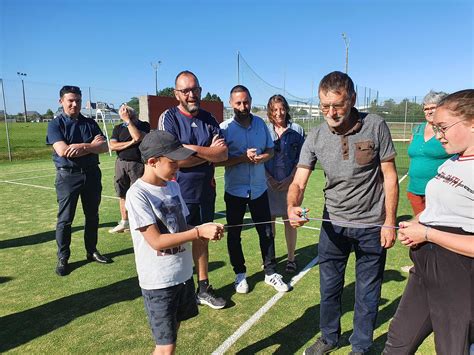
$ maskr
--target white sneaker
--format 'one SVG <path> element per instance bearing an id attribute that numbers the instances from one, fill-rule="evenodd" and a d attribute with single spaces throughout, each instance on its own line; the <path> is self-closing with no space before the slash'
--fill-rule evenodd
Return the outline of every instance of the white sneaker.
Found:
<path id="1" fill-rule="evenodd" d="M 129 224 L 128 220 L 126 221 L 121 220 L 114 228 L 113 228 L 109 230 L 109 233 L 122 233 L 129 230 Z"/>
<path id="2" fill-rule="evenodd" d="M 246 279 L 246 274 L 244 273 L 240 273 L 236 275 L 235 284 L 234 282 L 235 289 L 237 293 L 245 294 L 249 292 L 249 286 Z"/>
<path id="3" fill-rule="evenodd" d="M 281 275 L 277 273 L 273 273 L 272 275 L 265 275 L 265 283 L 272 286 L 279 292 L 285 292 L 289 291 L 289 287 L 282 279 L 282 275 Z"/>

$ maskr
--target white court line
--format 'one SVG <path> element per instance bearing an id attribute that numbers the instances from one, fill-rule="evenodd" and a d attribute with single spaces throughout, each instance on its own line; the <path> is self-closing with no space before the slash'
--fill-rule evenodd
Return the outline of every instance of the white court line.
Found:
<path id="1" fill-rule="evenodd" d="M 52 177 L 57 175 L 55 174 L 48 174 L 50 175 L 34 176 L 28 177 L 16 179 L 13 179 L 5 180 L 5 182 L 12 182 L 26 180 L 41 178 L 46 177 Z M 113 167 L 102 167 L 101 170 L 109 170 L 115 168 Z"/>
<path id="2" fill-rule="evenodd" d="M 303 228 L 313 230 L 320 230 L 320 228 L 307 226 L 304 225 L 298 228 Z M 244 217 L 244 219 L 252 219 L 250 218 L 252 217 L 247 214 L 245 214 Z M 215 214 L 222 215 L 222 216 L 226 216 L 226 214 L 221 212 L 215 212 Z M 275 223 L 280 224 L 284 224 L 284 222 L 276 220 Z"/>
<path id="3" fill-rule="evenodd" d="M 243 335 L 264 315 L 265 315 L 276 302 L 283 297 L 285 293 L 277 293 L 263 306 L 255 313 L 244 323 L 229 337 L 211 354 L 214 355 L 219 355 L 223 354 Z M 316 257 L 297 275 L 290 282 L 291 286 L 294 286 L 317 262 L 319 257 Z M 407 177 L 407 173 L 406 175 L 399 179 L 399 184 Z M 217 214 L 224 215 L 223 213 L 219 213 Z"/>
<path id="4" fill-rule="evenodd" d="M 52 177 L 57 175 L 55 174 L 51 174 L 47 175 L 37 176 L 21 178 L 17 179 L 12 179 L 6 180 L 3 182 L 13 182 L 25 180 L 41 178 L 48 177 Z"/>
<path id="5" fill-rule="evenodd" d="M 224 178 L 224 174 L 223 176 L 219 176 L 213 178 L 217 179 Z"/>
<path id="6" fill-rule="evenodd" d="M 276 294 L 244 323 L 229 337 L 211 354 L 214 355 L 219 355 L 223 354 L 244 334 L 264 315 L 268 312 L 272 306 L 276 304 L 287 292 L 280 292 Z M 318 257 L 317 256 L 307 264 L 304 269 L 300 271 L 297 275 L 293 277 L 290 283 L 292 287 L 304 276 L 309 272 L 312 267 L 316 265 L 318 261 Z"/>
<path id="7" fill-rule="evenodd" d="M 400 178 L 398 182 L 399 184 L 405 180 L 407 178 L 408 174 L 406 174 Z"/>
<path id="8" fill-rule="evenodd" d="M 37 185 L 21 183 L 13 181 L 0 181 L 1 182 L 9 184 L 11 184 L 23 186 L 32 187 L 49 190 L 55 190 L 55 188 L 51 187 Z M 119 200 L 119 198 L 114 196 L 102 195 L 100 196 L 103 198 L 110 199 Z"/>
<path id="9" fill-rule="evenodd" d="M 35 173 L 39 171 L 52 171 L 50 172 L 56 171 L 55 166 L 47 168 L 39 169 L 38 169 L 27 171 L 19 171 L 15 170 L 15 171 L 1 173 L 0 175 L 11 175 L 13 174 L 18 175 Z M 101 164 L 99 165 L 100 169 L 103 170 L 113 169 L 114 167 L 115 166 L 109 167 L 105 166 Z"/>

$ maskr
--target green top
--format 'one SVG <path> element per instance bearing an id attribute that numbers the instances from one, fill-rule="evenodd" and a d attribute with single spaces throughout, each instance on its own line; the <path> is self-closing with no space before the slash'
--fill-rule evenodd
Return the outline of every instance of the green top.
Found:
<path id="1" fill-rule="evenodd" d="M 426 122 L 414 128 L 413 133 L 413 138 L 408 148 L 408 153 L 410 160 L 408 175 L 411 177 L 408 186 L 407 191 L 417 195 L 425 195 L 425 189 L 428 182 L 430 180 L 437 174 L 438 167 L 449 158 L 453 156 L 446 153 L 440 142 L 433 136 L 425 143 L 424 136 L 424 130 L 427 124 Z"/>

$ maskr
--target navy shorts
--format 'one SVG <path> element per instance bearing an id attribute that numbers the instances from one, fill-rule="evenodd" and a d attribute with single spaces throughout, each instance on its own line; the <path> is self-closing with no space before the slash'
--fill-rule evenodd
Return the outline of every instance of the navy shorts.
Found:
<path id="1" fill-rule="evenodd" d="M 189 211 L 189 215 L 185 218 L 188 225 L 195 226 L 201 225 L 201 224 L 209 222 L 213 222 L 214 218 L 215 208 L 215 198 L 205 202 L 199 203 L 186 203 L 187 207 Z"/>
<path id="2" fill-rule="evenodd" d="M 155 341 L 156 345 L 168 345 L 176 343 L 178 327 L 179 322 L 192 318 L 198 315 L 198 309 L 196 301 L 195 291 L 193 279 L 192 278 L 187 281 L 177 285 L 162 289 L 148 290 L 142 289 L 142 293 L 149 322 Z"/>

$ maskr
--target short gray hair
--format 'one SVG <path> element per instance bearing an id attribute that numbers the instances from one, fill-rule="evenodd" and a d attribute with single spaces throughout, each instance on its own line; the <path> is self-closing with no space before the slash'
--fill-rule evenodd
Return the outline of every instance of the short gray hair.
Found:
<path id="1" fill-rule="evenodd" d="M 120 106 L 125 106 L 125 108 L 128 112 L 131 119 L 138 119 L 138 117 L 137 112 L 130 106 L 126 104 L 128 103 L 125 103 Z"/>
<path id="2" fill-rule="evenodd" d="M 423 100 L 423 105 L 431 104 L 438 105 L 440 101 L 448 95 L 447 93 L 443 92 L 442 91 L 438 92 L 431 90 L 430 90 Z"/>

